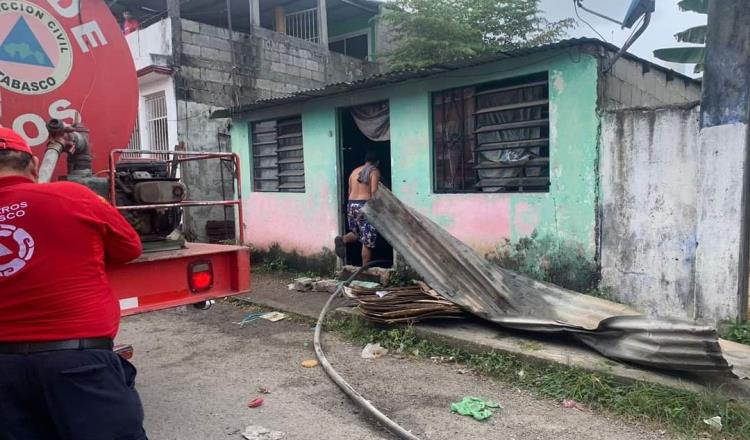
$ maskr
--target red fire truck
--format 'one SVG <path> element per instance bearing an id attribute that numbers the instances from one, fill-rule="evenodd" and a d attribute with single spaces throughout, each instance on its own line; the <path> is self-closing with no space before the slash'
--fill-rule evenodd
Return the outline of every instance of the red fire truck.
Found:
<path id="1" fill-rule="evenodd" d="M 190 152 L 190 139 L 185 140 L 188 148 L 156 151 L 124 149 L 134 131 L 139 97 L 137 78 L 132 56 L 122 32 L 103 0 L 0 0 L 0 125 L 11 127 L 25 137 L 41 161 L 40 176 L 42 181 L 65 179 L 87 185 L 118 208 L 139 233 L 144 245 L 143 256 L 132 263 L 109 269 L 109 278 L 119 299 L 123 316 L 188 304 L 206 305 L 211 299 L 246 293 L 250 289 L 249 250 L 243 246 L 240 166 L 236 154 L 215 152 Z M 188 242 L 182 235 L 183 215 L 189 208 L 212 205 L 234 209 L 236 245 Z M 214 161 L 232 170 L 236 197 L 229 200 L 195 200 L 185 178 L 195 161 Z"/>

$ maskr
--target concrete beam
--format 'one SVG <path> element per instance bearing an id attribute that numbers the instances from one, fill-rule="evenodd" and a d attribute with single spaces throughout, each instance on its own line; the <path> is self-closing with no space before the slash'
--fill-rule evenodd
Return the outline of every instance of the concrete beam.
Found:
<path id="1" fill-rule="evenodd" d="M 710 2 L 705 67 L 701 107 L 701 132 L 699 138 L 699 183 L 697 199 L 697 238 L 694 313 L 695 318 L 734 319 L 747 319 L 748 283 L 748 258 L 750 251 L 749 227 L 750 213 L 748 194 L 750 187 L 750 173 L 748 165 L 748 114 L 750 94 L 750 13 L 745 0 L 724 0 Z"/>
<path id="2" fill-rule="evenodd" d="M 748 107 L 750 100 L 750 13 L 746 0 L 723 0 L 710 2 L 706 55 L 701 107 L 701 127 L 708 127 L 736 123 L 748 123 Z"/>
<path id="3" fill-rule="evenodd" d="M 182 41 L 182 25 L 180 7 L 180 0 L 167 0 L 167 12 L 170 19 L 172 32 L 173 59 L 176 66 L 181 66 Z"/>
<path id="4" fill-rule="evenodd" d="M 260 13 L 259 0 L 249 0 L 250 21 L 250 25 L 251 30 L 255 28 L 260 26 Z"/>
<path id="5" fill-rule="evenodd" d="M 320 44 L 326 48 L 328 48 L 328 37 L 327 14 L 327 9 L 326 0 L 317 0 L 318 15 L 319 25 L 319 40 Z"/>

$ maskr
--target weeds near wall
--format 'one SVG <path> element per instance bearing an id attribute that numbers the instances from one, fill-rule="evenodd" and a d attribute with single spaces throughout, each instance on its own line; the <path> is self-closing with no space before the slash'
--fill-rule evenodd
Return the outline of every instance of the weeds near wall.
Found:
<path id="1" fill-rule="evenodd" d="M 660 385 L 642 382 L 623 383 L 608 375 L 557 364 L 545 365 L 530 363 L 516 355 L 494 351 L 475 353 L 418 337 L 413 327 L 396 327 L 386 330 L 371 325 L 359 319 L 349 317 L 329 320 L 325 327 L 347 340 L 360 345 L 376 341 L 392 352 L 414 357 L 457 363 L 477 372 L 535 392 L 542 397 L 556 400 L 573 399 L 591 408 L 626 417 L 635 421 L 654 423 L 668 427 L 673 431 L 693 436 L 708 429 L 702 420 L 720 415 L 725 428 L 718 438 L 729 439 L 750 439 L 750 406 L 745 402 L 733 401 L 717 395 L 675 389 Z"/>
<path id="2" fill-rule="evenodd" d="M 549 282 L 574 291 L 583 292 L 589 292 L 596 288 L 600 278 L 597 268 L 587 257 L 583 250 L 579 247 L 548 235 L 539 236 L 535 230 L 529 237 L 522 238 L 514 244 L 508 240 L 498 250 L 496 254 L 488 256 L 489 260 L 504 268 L 518 272 L 537 280 Z M 602 297 L 606 292 L 598 292 Z"/>
<path id="3" fill-rule="evenodd" d="M 735 322 L 726 327 L 721 333 L 721 337 L 728 340 L 744 344 L 750 345 L 750 323 L 743 323 Z"/>
<path id="4" fill-rule="evenodd" d="M 413 269 L 409 266 L 401 255 L 397 253 L 392 270 L 389 275 L 387 280 L 386 287 L 404 287 L 413 285 L 415 281 L 422 281 L 421 276 Z"/>
<path id="5" fill-rule="evenodd" d="M 336 256 L 330 249 L 324 248 L 318 254 L 312 255 L 301 255 L 295 251 L 285 251 L 278 243 L 274 243 L 267 249 L 251 248 L 251 255 L 252 261 L 256 271 L 259 270 L 263 272 L 284 272 L 291 271 L 309 273 L 318 276 L 330 276 L 334 274 L 336 266 Z"/>

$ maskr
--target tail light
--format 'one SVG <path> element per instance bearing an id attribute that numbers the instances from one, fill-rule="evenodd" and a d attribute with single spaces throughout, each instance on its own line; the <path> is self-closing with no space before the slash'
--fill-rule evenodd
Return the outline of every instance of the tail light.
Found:
<path id="1" fill-rule="evenodd" d="M 188 277 L 190 290 L 194 293 L 202 292 L 210 289 L 213 285 L 213 272 L 211 262 L 195 262 L 190 264 L 188 271 Z"/>
<path id="2" fill-rule="evenodd" d="M 132 346 L 133 345 L 118 345 L 114 347 L 113 351 L 118 355 L 127 360 L 131 359 L 132 358 L 134 354 L 134 350 Z"/>

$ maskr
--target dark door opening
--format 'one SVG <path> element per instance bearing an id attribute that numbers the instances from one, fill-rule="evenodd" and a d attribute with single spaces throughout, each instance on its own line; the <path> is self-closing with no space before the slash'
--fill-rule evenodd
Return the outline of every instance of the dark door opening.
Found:
<path id="1" fill-rule="evenodd" d="M 339 111 L 340 130 L 341 164 L 343 173 L 341 175 L 341 196 L 340 213 L 342 220 L 342 234 L 348 232 L 347 221 L 347 207 L 349 187 L 348 182 L 349 177 L 353 170 L 364 163 L 365 154 L 369 150 L 376 152 L 380 161 L 379 169 L 381 173 L 381 181 L 386 187 L 391 188 L 391 165 L 390 142 L 386 141 L 376 142 L 365 136 L 356 124 L 349 108 L 344 108 Z M 379 235 L 373 255 L 373 260 L 388 262 L 379 266 L 391 267 L 393 262 L 393 248 Z M 362 262 L 361 253 L 361 244 L 357 242 L 348 245 L 344 263 L 349 265 L 360 266 Z"/>

